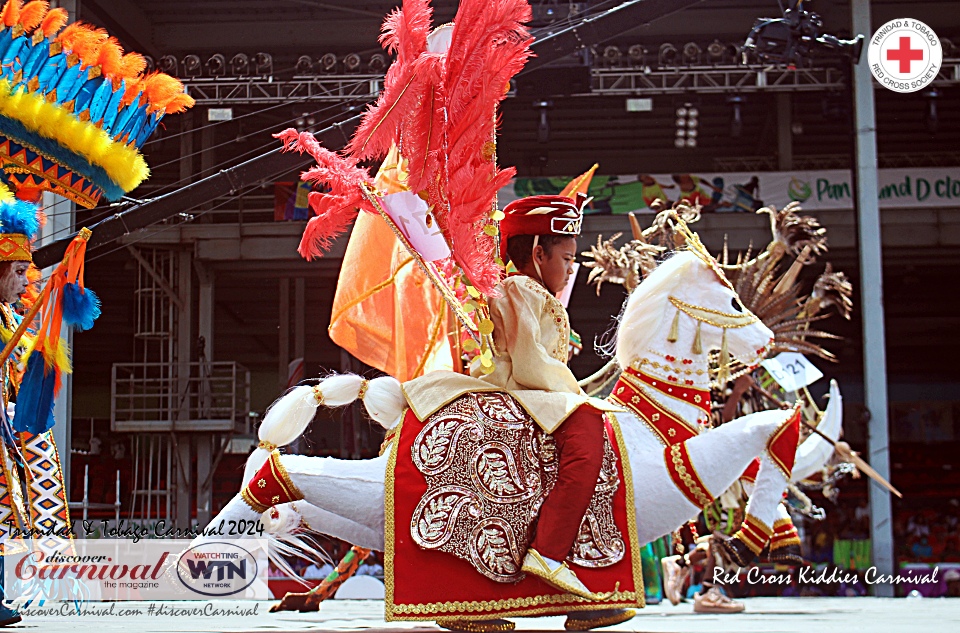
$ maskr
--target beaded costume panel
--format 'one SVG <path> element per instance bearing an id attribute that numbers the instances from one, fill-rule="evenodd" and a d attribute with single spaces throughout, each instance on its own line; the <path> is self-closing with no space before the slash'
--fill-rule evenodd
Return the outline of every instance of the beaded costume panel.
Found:
<path id="1" fill-rule="evenodd" d="M 501 393 L 473 393 L 462 396 L 430 416 L 411 446 L 412 462 L 425 479 L 428 488 L 413 512 L 410 523 L 410 535 L 421 548 L 450 553 L 469 562 L 480 573 L 496 582 L 516 582 L 522 578 L 521 564 L 532 534 L 533 523 L 544 500 L 556 482 L 558 461 L 554 442 L 509 395 Z M 616 458 L 609 437 L 605 435 L 603 463 L 592 500 L 581 524 L 579 535 L 567 560 L 580 566 L 596 568 L 612 565 L 624 558 L 625 544 L 612 514 L 613 497 L 620 484 Z"/>

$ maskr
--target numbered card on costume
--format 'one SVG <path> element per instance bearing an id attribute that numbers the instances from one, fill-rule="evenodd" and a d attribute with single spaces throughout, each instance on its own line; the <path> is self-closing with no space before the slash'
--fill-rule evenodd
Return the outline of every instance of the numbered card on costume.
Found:
<path id="1" fill-rule="evenodd" d="M 426 202 L 417 195 L 411 192 L 400 192 L 387 195 L 381 198 L 381 203 L 385 211 L 424 260 L 430 262 L 449 257 L 450 250 L 435 220 L 428 222 L 429 208 Z"/>
<path id="2" fill-rule="evenodd" d="M 772 358 L 766 359 L 760 363 L 786 392 L 793 392 L 809 385 L 823 377 L 822 372 L 800 353 L 790 352 L 783 352 Z"/>

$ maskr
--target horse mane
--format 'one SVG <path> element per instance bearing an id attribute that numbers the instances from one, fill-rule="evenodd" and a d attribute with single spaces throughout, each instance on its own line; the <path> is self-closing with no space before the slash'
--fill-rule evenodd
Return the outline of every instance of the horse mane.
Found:
<path id="1" fill-rule="evenodd" d="M 658 333 L 664 314 L 662 307 L 667 302 L 668 296 L 681 282 L 690 281 L 690 267 L 698 265 L 700 261 L 695 254 L 686 251 L 678 251 L 654 269 L 629 296 L 621 315 L 615 343 L 615 355 L 620 366 L 626 368 L 647 345 L 652 336 Z"/>

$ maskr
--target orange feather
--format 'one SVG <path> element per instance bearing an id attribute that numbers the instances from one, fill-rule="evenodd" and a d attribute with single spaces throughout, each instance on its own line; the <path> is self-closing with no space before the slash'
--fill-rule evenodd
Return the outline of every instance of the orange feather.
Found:
<path id="1" fill-rule="evenodd" d="M 143 79 L 139 78 L 132 78 L 127 83 L 125 91 L 120 103 L 121 107 L 125 107 L 134 101 L 142 93 L 144 85 Z"/>
<path id="2" fill-rule="evenodd" d="M 195 104 L 195 99 L 186 93 L 181 93 L 173 97 L 170 102 L 165 105 L 165 114 L 181 113 L 194 106 Z"/>
<path id="3" fill-rule="evenodd" d="M 140 76 L 146 69 L 146 61 L 142 54 L 136 53 L 128 53 L 122 57 L 120 73 L 119 74 L 122 78 L 130 80 Z"/>
<path id="4" fill-rule="evenodd" d="M 145 77 L 144 86 L 144 95 L 150 106 L 147 111 L 155 112 L 163 109 L 181 94 L 184 92 L 183 84 L 178 80 L 166 74 L 157 72 Z"/>
<path id="5" fill-rule="evenodd" d="M 19 21 L 27 32 L 31 32 L 39 26 L 47 13 L 50 4 L 44 0 L 33 0 L 22 7 Z"/>
<path id="6" fill-rule="evenodd" d="M 123 49 L 116 38 L 110 37 L 103 42 L 98 52 L 95 64 L 100 66 L 104 75 L 111 77 L 119 75 L 122 69 L 122 65 Z"/>
<path id="7" fill-rule="evenodd" d="M 11 27 L 18 24 L 22 5 L 22 0 L 9 0 L 0 11 L 0 19 L 5 27 Z"/>
<path id="8" fill-rule="evenodd" d="M 51 38 L 65 26 L 69 19 L 68 11 L 60 7 L 49 10 L 41 24 L 41 28 L 44 34 L 47 38 Z"/>

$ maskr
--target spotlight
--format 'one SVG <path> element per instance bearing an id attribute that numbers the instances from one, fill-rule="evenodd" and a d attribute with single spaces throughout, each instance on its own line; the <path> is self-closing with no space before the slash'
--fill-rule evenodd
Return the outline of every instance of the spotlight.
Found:
<path id="1" fill-rule="evenodd" d="M 706 50 L 707 58 L 710 63 L 717 64 L 721 62 L 723 58 L 725 47 L 723 43 L 716 39 L 708 45 Z"/>
<path id="2" fill-rule="evenodd" d="M 231 58 L 230 63 L 231 74 L 237 76 L 245 76 L 249 74 L 250 68 L 249 58 L 246 54 L 238 53 Z"/>
<path id="3" fill-rule="evenodd" d="M 350 53 L 344 57 L 343 64 L 344 62 L 344 68 L 347 72 L 354 73 L 359 72 L 360 66 L 362 61 L 359 55 L 355 53 Z"/>
<path id="4" fill-rule="evenodd" d="M 170 75 L 177 75 L 178 67 L 178 60 L 172 55 L 163 55 L 159 61 L 159 69 L 163 72 Z"/>
<path id="5" fill-rule="evenodd" d="M 195 78 L 201 74 L 202 64 L 200 57 L 191 53 L 183 58 L 182 62 L 185 74 L 191 78 Z"/>
<path id="6" fill-rule="evenodd" d="M 694 148 L 697 146 L 697 142 L 696 138 L 692 137 L 688 137 L 685 144 L 687 148 Z"/>
<path id="7" fill-rule="evenodd" d="M 702 50 L 699 45 L 694 42 L 688 42 L 683 46 L 682 55 L 684 63 L 691 65 L 695 65 L 699 63 L 702 52 Z"/>
<path id="8" fill-rule="evenodd" d="M 637 44 L 628 47 L 627 55 L 634 66 L 641 66 L 645 65 L 647 50 L 644 46 Z"/>
<path id="9" fill-rule="evenodd" d="M 255 70 L 256 74 L 261 76 L 272 75 L 273 71 L 273 65 L 272 54 L 262 52 L 258 52 L 254 57 Z"/>
<path id="10" fill-rule="evenodd" d="M 619 67 L 622 54 L 619 48 L 615 46 L 606 46 L 603 51 L 603 55 L 604 65 L 608 67 Z"/>
<path id="11" fill-rule="evenodd" d="M 312 73 L 313 67 L 313 63 L 311 57 L 307 55 L 299 56 L 295 65 L 295 75 L 308 75 Z"/>
<path id="12" fill-rule="evenodd" d="M 372 74 L 380 74 L 384 72 L 386 68 L 386 57 L 382 54 L 377 53 L 371 56 L 368 62 L 368 71 Z"/>
<path id="13" fill-rule="evenodd" d="M 727 102 L 733 106 L 733 110 L 730 129 L 730 135 L 735 138 L 741 136 L 743 130 L 742 111 L 742 105 L 745 101 L 745 97 L 738 95 L 727 98 Z"/>
<path id="14" fill-rule="evenodd" d="M 155 60 L 152 56 L 144 55 L 144 60 L 146 64 L 145 73 L 151 73 L 157 69 L 157 65 Z"/>
<path id="15" fill-rule="evenodd" d="M 226 61 L 224 55 L 218 53 L 211 56 L 206 62 L 207 74 L 212 77 L 221 77 L 225 75 L 226 71 Z"/>
<path id="16" fill-rule="evenodd" d="M 326 53 L 321 57 L 319 62 L 321 71 L 327 74 L 332 74 L 336 72 L 338 59 L 334 53 Z"/>
<path id="17" fill-rule="evenodd" d="M 669 43 L 665 43 L 660 46 L 658 54 L 658 63 L 660 67 L 671 66 L 675 66 L 678 59 L 678 52 L 675 46 Z"/>
<path id="18" fill-rule="evenodd" d="M 675 140 L 675 147 L 679 149 L 685 148 L 686 144 L 686 143 L 685 139 L 681 137 L 677 137 Z"/>

